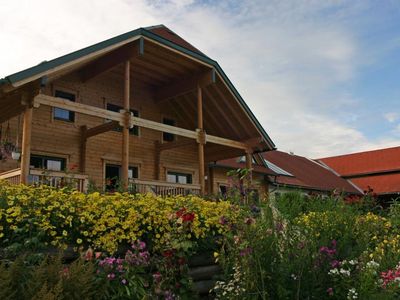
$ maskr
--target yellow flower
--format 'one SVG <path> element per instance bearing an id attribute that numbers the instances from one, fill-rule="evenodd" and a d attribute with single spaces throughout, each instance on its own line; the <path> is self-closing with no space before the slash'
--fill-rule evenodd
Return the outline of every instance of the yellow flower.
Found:
<path id="1" fill-rule="evenodd" d="M 77 244 L 81 244 L 82 243 L 82 239 L 79 238 L 76 240 Z"/>
<path id="2" fill-rule="evenodd" d="M 66 230 L 63 230 L 62 234 L 63 236 L 67 236 L 68 234 Z"/>

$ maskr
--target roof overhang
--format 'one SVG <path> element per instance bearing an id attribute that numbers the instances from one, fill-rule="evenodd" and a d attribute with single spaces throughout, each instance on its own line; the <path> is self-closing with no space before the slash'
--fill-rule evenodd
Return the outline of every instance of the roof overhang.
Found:
<path id="1" fill-rule="evenodd" d="M 49 61 L 44 62 L 32 67 L 5 77 L 4 79 L 0 79 L 0 89 L 3 91 L 11 91 L 26 84 L 47 76 L 54 76 L 55 74 L 64 72 L 72 69 L 89 62 L 122 46 L 137 40 L 144 40 L 152 42 L 186 57 L 215 70 L 216 74 L 236 100 L 244 112 L 252 122 L 263 139 L 268 149 L 262 149 L 263 151 L 276 149 L 275 145 L 264 129 L 249 108 L 229 79 L 217 62 L 204 55 L 191 50 L 174 43 L 144 28 L 140 28 L 101 42 L 71 53 Z"/>

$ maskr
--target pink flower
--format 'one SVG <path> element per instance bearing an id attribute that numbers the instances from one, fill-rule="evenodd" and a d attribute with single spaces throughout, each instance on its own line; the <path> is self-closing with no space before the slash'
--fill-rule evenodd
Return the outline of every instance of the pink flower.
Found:
<path id="1" fill-rule="evenodd" d="M 327 292 L 329 296 L 333 296 L 333 288 L 331 287 L 327 289 Z"/>

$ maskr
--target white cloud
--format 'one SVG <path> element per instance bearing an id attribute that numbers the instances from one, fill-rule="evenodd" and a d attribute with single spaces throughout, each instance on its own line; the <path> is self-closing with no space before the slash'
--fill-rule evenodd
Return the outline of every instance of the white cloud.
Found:
<path id="1" fill-rule="evenodd" d="M 346 89 L 346 84 L 356 78 L 361 65 L 372 62 L 373 58 L 351 29 L 351 21 L 368 6 L 363 2 L 352 3 L 339 1 L 272 1 L 267 4 L 263 1 L 231 1 L 197 2 L 190 0 L 151 1 L 139 0 L 132 1 L 124 0 L 100 1 L 91 0 L 41 1 L 39 5 L 32 0 L 6 1 L 0 8 L 0 36 L 3 46 L 0 50 L 0 77 L 97 42 L 136 28 L 163 23 L 205 53 L 218 61 L 279 148 L 312 157 L 324 156 L 393 145 L 397 140 L 389 135 L 372 141 L 353 125 L 358 121 L 357 109 L 363 102 Z M 385 114 L 385 119 L 399 118 Z"/>
<path id="2" fill-rule="evenodd" d="M 397 121 L 400 117 L 400 115 L 398 113 L 394 112 L 388 112 L 383 115 L 386 120 L 391 123 L 393 123 Z"/>

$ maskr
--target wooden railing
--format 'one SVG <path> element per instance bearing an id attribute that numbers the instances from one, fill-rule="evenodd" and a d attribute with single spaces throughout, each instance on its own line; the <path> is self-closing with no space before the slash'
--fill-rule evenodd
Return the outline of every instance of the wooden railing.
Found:
<path id="1" fill-rule="evenodd" d="M 129 179 L 129 191 L 133 193 L 141 193 L 143 194 L 148 193 L 152 193 L 156 195 L 163 196 L 190 195 L 188 194 L 196 195 L 200 194 L 200 185 L 194 184 L 184 184 L 164 182 L 159 181 L 147 180 Z"/>
<path id="2" fill-rule="evenodd" d="M 12 184 L 19 184 L 20 182 L 21 173 L 21 169 L 19 167 L 18 169 L 14 169 L 0 174 L 0 179 L 5 180 L 11 183 Z"/>
<path id="3" fill-rule="evenodd" d="M 67 173 L 59 171 L 54 171 L 39 169 L 30 169 L 29 177 L 28 180 L 29 184 L 36 185 L 46 185 L 59 188 L 68 186 L 77 189 L 78 191 L 85 192 L 87 189 L 88 179 L 87 175 Z M 16 169 L 0 174 L 0 179 L 6 180 L 12 184 L 20 184 L 21 169 Z"/>

